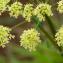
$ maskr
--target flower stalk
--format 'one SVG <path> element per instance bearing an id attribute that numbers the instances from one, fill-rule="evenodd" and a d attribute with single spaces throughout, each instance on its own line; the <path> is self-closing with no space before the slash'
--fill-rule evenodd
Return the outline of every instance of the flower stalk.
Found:
<path id="1" fill-rule="evenodd" d="M 54 25 L 51 20 L 47 15 L 45 15 L 46 21 L 47 22 L 52 33 L 53 37 L 55 36 L 56 31 L 54 27 Z"/>

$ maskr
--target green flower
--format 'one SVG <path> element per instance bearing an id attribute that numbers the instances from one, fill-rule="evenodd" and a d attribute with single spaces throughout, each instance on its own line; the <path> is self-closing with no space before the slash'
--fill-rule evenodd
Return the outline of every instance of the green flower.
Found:
<path id="1" fill-rule="evenodd" d="M 11 29 L 3 26 L 1 24 L 0 26 L 0 46 L 2 46 L 4 48 L 6 44 L 8 44 L 10 39 L 13 38 L 14 38 L 14 36 L 10 34 Z"/>
<path id="2" fill-rule="evenodd" d="M 31 4 L 26 4 L 24 8 L 23 14 L 23 18 L 24 17 L 26 21 L 30 22 L 31 20 L 31 18 L 33 14 L 33 5 Z"/>
<path id="3" fill-rule="evenodd" d="M 37 46 L 40 44 L 38 43 L 41 43 L 40 37 L 40 33 L 38 33 L 38 31 L 32 28 L 33 29 L 24 30 L 23 34 L 20 36 L 20 40 L 21 38 L 20 42 L 20 46 L 22 46 L 26 49 L 28 49 L 31 53 L 31 51 L 35 51 Z"/>
<path id="4" fill-rule="evenodd" d="M 7 6 L 7 4 L 11 1 L 9 0 L 0 0 L 0 16 L 1 14 L 2 13 L 6 10 Z"/>
<path id="5" fill-rule="evenodd" d="M 62 0 L 58 2 L 58 6 L 57 10 L 61 13 L 63 13 L 63 0 Z"/>
<path id="6" fill-rule="evenodd" d="M 23 8 L 21 3 L 19 2 L 15 2 L 10 6 L 8 7 L 10 14 L 9 12 L 10 16 L 12 16 L 16 18 L 20 15 L 22 15 Z"/>
<path id="7" fill-rule="evenodd" d="M 57 41 L 58 46 L 62 46 L 63 48 L 63 26 L 61 27 L 60 28 L 56 34 L 55 37 L 56 42 Z"/>
<path id="8" fill-rule="evenodd" d="M 34 15 L 36 15 L 39 19 L 41 22 L 42 20 L 45 21 L 45 14 L 49 15 L 47 16 L 52 16 L 53 14 L 51 9 L 51 5 L 50 5 L 46 3 L 41 3 L 43 4 L 40 4 L 36 7 L 34 11 Z"/>

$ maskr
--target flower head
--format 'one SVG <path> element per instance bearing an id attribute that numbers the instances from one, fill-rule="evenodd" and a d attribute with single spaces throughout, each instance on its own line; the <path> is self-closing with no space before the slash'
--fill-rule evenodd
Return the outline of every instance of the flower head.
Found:
<path id="1" fill-rule="evenodd" d="M 31 4 L 26 4 L 24 8 L 23 14 L 23 18 L 24 17 L 26 21 L 30 22 L 31 18 L 33 14 L 33 5 Z"/>
<path id="2" fill-rule="evenodd" d="M 11 29 L 3 26 L 1 24 L 0 26 L 0 46 L 5 47 L 6 44 L 9 43 L 9 40 L 14 37 L 14 36 L 10 34 Z"/>
<path id="3" fill-rule="evenodd" d="M 62 46 L 63 48 L 63 26 L 61 27 L 60 28 L 57 33 L 56 32 L 55 38 L 57 42 L 58 46 Z"/>
<path id="4" fill-rule="evenodd" d="M 0 0 L 0 16 L 1 14 L 2 13 L 6 10 L 7 6 L 7 4 L 11 1 L 9 0 Z"/>
<path id="5" fill-rule="evenodd" d="M 53 14 L 51 9 L 51 5 L 44 3 L 40 4 L 39 4 L 34 11 L 34 15 L 36 15 L 39 19 L 41 22 L 43 20 L 44 22 L 45 18 L 45 14 L 49 15 L 47 16 L 52 16 Z"/>
<path id="6" fill-rule="evenodd" d="M 35 51 L 37 46 L 40 44 L 38 43 L 41 43 L 40 37 L 40 33 L 38 33 L 38 31 L 32 28 L 33 29 L 24 30 L 23 34 L 20 36 L 20 40 L 21 38 L 20 42 L 20 46 L 23 46 L 24 48 L 29 50 L 30 51 Z"/>
<path id="7" fill-rule="evenodd" d="M 58 6 L 57 10 L 61 13 L 63 13 L 63 0 L 62 0 L 58 2 Z"/>
<path id="8" fill-rule="evenodd" d="M 15 2 L 10 6 L 8 7 L 10 14 L 9 12 L 10 16 L 12 16 L 16 18 L 20 15 L 22 15 L 23 8 L 21 3 L 19 2 Z"/>

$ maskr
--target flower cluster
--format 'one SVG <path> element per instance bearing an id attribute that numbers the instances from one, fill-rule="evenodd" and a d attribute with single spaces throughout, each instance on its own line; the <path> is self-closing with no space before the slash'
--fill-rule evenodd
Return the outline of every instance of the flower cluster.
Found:
<path id="1" fill-rule="evenodd" d="M 10 0 L 1 0 L 0 3 L 0 14 L 7 8 L 8 8 L 8 9 L 10 16 L 17 18 L 18 16 L 22 15 L 25 19 L 26 21 L 30 22 L 31 20 L 32 15 L 33 16 L 37 16 L 41 22 L 42 20 L 45 21 L 45 14 L 49 15 L 47 16 L 52 16 L 53 14 L 51 10 L 51 5 L 50 5 L 46 3 L 39 4 L 34 10 L 33 5 L 34 4 L 29 4 L 23 5 L 19 2 L 17 1 L 12 4 L 11 5 L 10 7 L 9 5 L 7 6 L 7 4 Z"/>
<path id="2" fill-rule="evenodd" d="M 57 33 L 56 32 L 55 38 L 57 42 L 58 46 L 62 46 L 63 48 L 63 26 L 61 27 L 60 28 Z"/>
<path id="3" fill-rule="evenodd" d="M 0 46 L 5 47 L 6 44 L 10 42 L 8 41 L 12 38 L 14 38 L 14 36 L 10 34 L 11 29 L 3 26 L 1 24 L 0 27 Z"/>
<path id="4" fill-rule="evenodd" d="M 33 29 L 24 30 L 23 34 L 20 36 L 20 40 L 21 38 L 20 42 L 20 46 L 23 46 L 24 48 L 29 50 L 30 51 L 35 51 L 37 46 L 40 45 L 38 44 L 42 42 L 41 41 L 39 35 L 40 37 L 40 33 L 38 33 L 36 29 L 32 28 Z"/>
<path id="5" fill-rule="evenodd" d="M 39 4 L 34 11 L 34 15 L 36 15 L 39 19 L 41 22 L 43 20 L 44 22 L 45 18 L 45 14 L 49 15 L 47 16 L 52 16 L 53 14 L 51 9 L 51 5 L 44 3 L 40 4 Z"/>
<path id="6" fill-rule="evenodd" d="M 21 3 L 20 2 L 16 2 L 14 3 L 10 6 L 8 7 L 9 9 L 10 14 L 9 12 L 10 16 L 12 16 L 16 18 L 20 15 L 22 15 L 23 8 Z"/>
<path id="7" fill-rule="evenodd" d="M 7 7 L 7 4 L 11 1 L 9 0 L 0 0 L 0 16 L 1 14 L 1 13 L 5 11 Z"/>
<path id="8" fill-rule="evenodd" d="M 26 4 L 24 8 L 23 14 L 23 18 L 24 17 L 26 21 L 30 22 L 30 20 L 33 14 L 33 5 L 31 4 Z"/>
<path id="9" fill-rule="evenodd" d="M 63 13 L 63 0 L 62 0 L 58 2 L 58 6 L 57 10 L 61 13 Z"/>

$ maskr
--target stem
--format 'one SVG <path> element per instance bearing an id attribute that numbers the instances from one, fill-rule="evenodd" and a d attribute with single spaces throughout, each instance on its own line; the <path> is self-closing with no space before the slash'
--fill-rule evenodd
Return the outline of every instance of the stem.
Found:
<path id="1" fill-rule="evenodd" d="M 19 26 L 27 22 L 25 21 L 23 22 L 21 22 L 16 25 L 11 28 L 14 29 Z"/>
<path id="2" fill-rule="evenodd" d="M 54 25 L 51 20 L 46 14 L 45 16 L 47 21 L 46 21 L 48 24 L 51 31 L 53 35 L 54 38 L 56 31 Z"/>
<path id="3" fill-rule="evenodd" d="M 55 40 L 53 39 L 55 38 L 53 38 L 45 31 L 43 27 L 40 26 L 40 30 L 49 38 L 53 44 L 55 48 L 56 47 L 61 53 L 62 51 L 60 47 L 59 48 Z M 41 29 L 42 29 L 43 30 L 41 30 Z"/>
<path id="4" fill-rule="evenodd" d="M 54 39 L 54 38 L 51 37 L 48 33 L 49 32 L 45 32 L 47 31 L 42 27 L 42 23 L 35 17 L 32 17 L 36 25 L 38 24 L 39 31 L 40 29 L 45 35 L 54 45 L 58 50 L 59 48 L 60 53 L 61 52 L 61 48 L 59 47 L 58 46 Z M 39 21 L 39 25 L 38 23 Z"/>
<path id="5" fill-rule="evenodd" d="M 32 18 L 37 26 L 37 24 L 38 24 L 38 28 L 48 37 L 51 41 L 54 41 L 52 37 L 48 34 L 42 26 L 42 23 L 37 19 L 39 18 L 36 18 L 35 16 L 33 17 Z M 38 23 L 39 22 L 39 25 Z"/>
<path id="6" fill-rule="evenodd" d="M 40 24 L 40 22 L 38 22 L 35 24 L 35 28 L 38 29 Z"/>
<path id="7" fill-rule="evenodd" d="M 11 47 L 9 43 L 7 47 L 6 48 L 6 53 L 5 51 L 6 54 L 7 59 L 6 57 L 7 60 L 6 63 L 11 63 L 12 56 Z"/>

